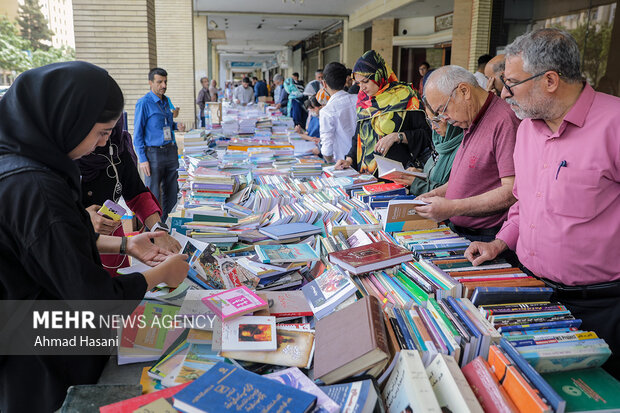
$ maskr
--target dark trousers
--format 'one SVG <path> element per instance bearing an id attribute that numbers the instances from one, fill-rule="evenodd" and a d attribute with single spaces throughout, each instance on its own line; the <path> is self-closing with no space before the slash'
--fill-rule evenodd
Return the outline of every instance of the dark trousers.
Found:
<path id="1" fill-rule="evenodd" d="M 465 238 L 472 242 L 476 241 L 483 242 L 490 242 L 494 240 L 496 235 L 499 231 L 502 225 L 491 228 L 484 228 L 480 229 L 468 228 L 455 225 L 449 222 L 449 227 L 460 236 Z"/>
<path id="2" fill-rule="evenodd" d="M 177 202 L 178 188 L 178 174 L 177 170 L 179 165 L 178 160 L 177 148 L 176 144 L 169 144 L 162 147 L 146 147 L 146 155 L 150 165 L 151 175 L 146 177 L 146 184 L 154 195 L 158 200 L 163 210 L 162 220 L 165 221 L 168 215 L 174 208 Z"/>
<path id="3" fill-rule="evenodd" d="M 620 380 L 620 297 L 608 297 L 566 298 L 559 294 L 555 294 L 551 297 L 553 301 L 558 301 L 563 304 L 570 310 L 574 317 L 582 320 L 581 330 L 595 332 L 598 336 L 606 341 L 613 353 L 603 367 L 609 374 Z"/>
<path id="4" fill-rule="evenodd" d="M 206 120 L 204 119 L 206 119 L 204 115 L 203 115 L 201 116 L 200 117 L 201 123 L 201 127 L 204 128 L 205 128 L 206 124 Z"/>

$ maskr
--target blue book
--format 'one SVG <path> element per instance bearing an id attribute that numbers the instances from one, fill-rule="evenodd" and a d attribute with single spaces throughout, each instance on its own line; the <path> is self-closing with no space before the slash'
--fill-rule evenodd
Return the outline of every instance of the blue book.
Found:
<path id="1" fill-rule="evenodd" d="M 371 380 L 365 380 L 350 383 L 338 384 L 320 387 L 321 390 L 326 393 L 328 397 L 337 403 L 341 407 L 342 411 L 346 411 L 352 413 L 360 413 L 374 411 L 375 406 L 379 400 L 378 394 Z"/>
<path id="2" fill-rule="evenodd" d="M 566 401 L 561 398 L 558 394 L 540 375 L 521 355 L 507 340 L 501 338 L 500 346 L 516 365 L 523 375 L 527 377 L 542 394 L 552 406 L 556 413 L 564 413 L 566 406 Z"/>
<path id="3" fill-rule="evenodd" d="M 286 411 L 303 413 L 312 411 L 316 403 L 316 396 L 288 386 L 234 366 L 224 362 L 220 362 L 174 396 L 174 407 L 185 412 L 199 413 L 214 412 L 245 412 Z"/>
<path id="4" fill-rule="evenodd" d="M 317 261 L 320 259 L 312 247 L 307 244 L 300 244 L 270 245 L 255 245 L 255 250 L 260 260 L 264 263 L 273 263 L 271 264 L 300 262 Z"/>
<path id="5" fill-rule="evenodd" d="M 561 328 L 580 327 L 582 320 L 578 319 L 571 320 L 564 320 L 548 322 L 535 323 L 518 325 L 504 326 L 497 329 L 501 333 L 512 331 L 527 330 L 535 330 L 551 328 Z"/>
<path id="6" fill-rule="evenodd" d="M 448 305 L 454 312 L 462 322 L 464 326 L 468 329 L 471 335 L 475 338 L 476 342 L 476 350 L 473 358 L 474 358 L 481 354 L 481 347 L 483 339 L 482 334 L 471 320 L 467 316 L 464 310 L 459 304 L 453 296 L 449 296 L 445 299 Z"/>
<path id="7" fill-rule="evenodd" d="M 474 291 L 471 297 L 471 302 L 476 306 L 491 304 L 500 304 L 518 302 L 529 302 L 548 301 L 553 293 L 553 289 L 548 287 L 477 287 Z"/>
<path id="8" fill-rule="evenodd" d="M 414 350 L 418 349 L 413 340 L 410 334 L 405 321 L 400 313 L 398 308 L 394 308 L 393 311 L 396 320 L 405 339 L 408 349 Z"/>
<path id="9" fill-rule="evenodd" d="M 274 225 L 264 227 L 259 229 L 259 232 L 275 240 L 284 240 L 312 235 L 322 232 L 322 229 L 312 224 L 304 223 L 288 223 L 290 224 Z"/>

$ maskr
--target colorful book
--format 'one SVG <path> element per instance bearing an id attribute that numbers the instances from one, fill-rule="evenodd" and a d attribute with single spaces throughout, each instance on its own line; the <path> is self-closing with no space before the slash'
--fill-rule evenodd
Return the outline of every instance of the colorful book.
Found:
<path id="1" fill-rule="evenodd" d="M 243 316 L 232 320 L 222 322 L 222 351 L 273 351 L 277 349 L 277 338 L 275 321 L 275 317 L 247 316 Z"/>
<path id="2" fill-rule="evenodd" d="M 311 261 L 319 261 L 319 257 L 309 244 L 287 244 L 285 245 L 256 245 L 255 250 L 260 260 L 264 263 L 270 263 L 274 264 L 283 263 L 301 263 Z"/>
<path id="3" fill-rule="evenodd" d="M 261 291 L 258 295 L 268 303 L 268 308 L 259 312 L 254 315 L 270 315 L 276 317 L 276 319 L 295 317 L 311 316 L 314 314 L 305 297 L 303 291 L 299 290 L 294 290 L 290 291 Z"/>
<path id="4" fill-rule="evenodd" d="M 222 320 L 230 320 L 243 315 L 269 307 L 268 303 L 245 286 L 241 286 L 202 298 L 202 302 Z"/>
<path id="5" fill-rule="evenodd" d="M 259 229 L 259 232 L 275 240 L 279 240 L 281 241 L 293 238 L 304 237 L 315 234 L 321 233 L 322 229 L 320 227 L 310 224 L 297 222 L 299 223 L 291 223 L 279 225 L 273 225 L 265 227 Z"/>
<path id="6" fill-rule="evenodd" d="M 199 413 L 216 411 L 221 412 L 239 412 L 239 403 L 243 403 L 243 410 L 248 413 L 270 411 L 289 411 L 293 413 L 303 413 L 312 411 L 316 403 L 317 397 L 305 392 L 282 384 L 226 363 L 222 361 L 174 396 L 174 407 L 183 411 Z"/>
<path id="7" fill-rule="evenodd" d="M 600 367 L 580 370 L 559 372 L 544 374 L 542 376 L 545 380 L 566 402 L 566 412 L 616 412 L 620 411 L 620 382 Z"/>
<path id="8" fill-rule="evenodd" d="M 484 413 L 477 399 L 454 358 L 443 354 L 437 354 L 434 359 L 426 368 L 426 372 L 436 397 L 441 408 L 454 412 Z"/>
<path id="9" fill-rule="evenodd" d="M 328 270 L 314 280 L 302 287 L 302 291 L 316 318 L 320 319 L 331 313 L 342 303 L 350 297 L 354 295 L 357 289 L 349 277 L 337 267 Z"/>
<path id="10" fill-rule="evenodd" d="M 404 248 L 386 241 L 380 241 L 371 244 L 329 254 L 329 261 L 356 275 L 380 269 L 391 267 L 413 259 L 411 252 Z"/>
<path id="11" fill-rule="evenodd" d="M 195 380 L 219 362 L 224 360 L 224 358 L 217 355 L 218 351 L 213 351 L 210 344 L 191 344 L 182 363 L 179 371 L 176 375 L 174 382 L 178 384 L 186 383 Z"/>
<path id="12" fill-rule="evenodd" d="M 143 395 L 100 407 L 99 410 L 100 413 L 132 413 L 136 410 L 153 402 L 160 399 L 167 399 L 172 397 L 189 385 L 189 383 L 187 383 L 155 392 Z"/>
<path id="13" fill-rule="evenodd" d="M 500 387 L 499 382 L 487 363 L 482 357 L 478 357 L 462 368 L 463 373 L 480 403 L 486 413 L 517 413 L 519 411 L 503 388 Z"/>

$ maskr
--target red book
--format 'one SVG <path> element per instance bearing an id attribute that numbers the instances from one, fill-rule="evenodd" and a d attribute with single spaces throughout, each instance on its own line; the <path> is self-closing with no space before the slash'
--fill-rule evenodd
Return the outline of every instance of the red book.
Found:
<path id="1" fill-rule="evenodd" d="M 374 195 L 382 193 L 397 190 L 405 187 L 401 184 L 393 183 L 379 183 L 375 184 L 365 185 L 361 188 L 370 195 Z"/>
<path id="2" fill-rule="evenodd" d="M 411 251 L 391 243 L 384 241 L 380 241 L 371 244 L 331 253 L 329 255 L 329 261 L 356 275 L 397 265 L 401 263 L 413 260 Z"/>
<path id="3" fill-rule="evenodd" d="M 141 407 L 161 398 L 168 399 L 175 395 L 181 390 L 193 382 L 188 382 L 183 384 L 151 393 L 129 399 L 119 402 L 100 407 L 99 410 L 100 413 L 131 413 Z"/>
<path id="4" fill-rule="evenodd" d="M 503 413 L 512 412 L 517 413 L 519 411 L 507 394 L 504 389 L 500 387 L 497 379 L 490 369 L 489 364 L 481 357 L 479 356 L 462 368 L 462 372 L 481 405 L 485 413 Z"/>

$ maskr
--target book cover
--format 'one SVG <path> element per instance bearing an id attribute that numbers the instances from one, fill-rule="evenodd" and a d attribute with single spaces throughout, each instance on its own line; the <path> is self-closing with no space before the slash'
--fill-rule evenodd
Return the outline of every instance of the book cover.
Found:
<path id="1" fill-rule="evenodd" d="M 375 407 L 379 398 L 377 391 L 371 380 L 364 380 L 347 383 L 330 385 L 321 387 L 328 397 L 336 402 L 340 407 L 342 413 L 371 413 L 375 411 Z"/>
<path id="2" fill-rule="evenodd" d="M 545 380 L 566 402 L 566 412 L 582 412 L 586 411 L 593 412 L 615 412 L 620 411 L 620 382 L 614 378 L 602 368 L 587 369 L 543 374 L 542 376 Z"/>
<path id="3" fill-rule="evenodd" d="M 220 361 L 224 361 L 223 357 L 218 356 L 217 351 L 213 351 L 210 344 L 190 344 L 184 359 L 180 365 L 180 369 L 173 381 L 177 384 L 181 384 L 193 381 L 202 375 Z"/>
<path id="4" fill-rule="evenodd" d="M 388 413 L 399 413 L 410 410 L 414 412 L 420 411 L 441 413 L 442 411 L 436 398 L 428 378 L 421 358 L 417 350 L 401 350 L 398 360 L 383 390 L 383 395 L 386 405 Z"/>
<path id="5" fill-rule="evenodd" d="M 501 384 L 503 388 L 520 411 L 547 413 L 552 413 L 551 407 L 546 403 L 538 389 L 532 386 L 529 382 L 513 364 L 498 346 L 494 345 L 490 347 L 488 361 L 490 367 Z"/>
<path id="6" fill-rule="evenodd" d="M 389 351 L 380 301 L 374 296 L 367 296 L 352 304 L 321 319 L 316 322 L 316 348 L 314 360 L 314 371 L 315 377 L 328 384 L 335 382 L 362 372 L 380 363 L 385 365 L 389 357 Z"/>
<path id="7" fill-rule="evenodd" d="M 484 413 L 481 406 L 464 376 L 454 358 L 442 354 L 438 354 L 426 369 L 429 380 L 439 404 L 442 409 L 446 408 L 450 411 L 455 412 Z"/>
<path id="8" fill-rule="evenodd" d="M 292 238 L 301 237 L 316 234 L 322 232 L 321 228 L 311 224 L 298 222 L 296 223 L 291 223 L 279 225 L 273 225 L 266 227 L 260 228 L 259 232 L 275 240 L 284 240 Z"/>
<path id="9" fill-rule="evenodd" d="M 404 186 L 396 183 L 377 183 L 375 184 L 365 185 L 361 188 L 369 195 L 374 195 L 387 192 L 394 191 L 405 188 Z"/>
<path id="10" fill-rule="evenodd" d="M 414 199 L 412 200 L 393 200 L 389 201 L 383 222 L 385 232 L 393 232 L 419 230 L 436 228 L 438 227 L 438 223 L 432 220 L 426 219 L 417 214 L 415 208 L 416 207 L 427 204 L 425 202 Z"/>
<path id="11" fill-rule="evenodd" d="M 481 357 L 478 357 L 462 368 L 462 372 L 467 380 L 485 412 L 490 413 L 502 413 L 511 412 L 515 413 L 520 412 L 506 393 L 500 386 L 498 381 L 485 360 Z"/>
<path id="12" fill-rule="evenodd" d="M 317 396 L 317 402 L 316 407 L 313 413 L 340 413 L 340 406 L 334 401 L 329 398 L 318 386 L 296 367 L 292 367 L 284 370 L 264 375 L 264 377 L 277 381 L 283 384 L 300 390 L 313 395 Z"/>
<path id="13" fill-rule="evenodd" d="M 280 263 L 286 263 L 316 261 L 320 259 L 313 249 L 307 244 L 288 244 L 286 245 L 256 245 L 255 250 L 260 260 L 264 263 L 271 263 L 275 264 Z"/>
<path id="14" fill-rule="evenodd" d="M 303 413 L 311 411 L 316 403 L 316 396 L 307 393 L 282 384 L 223 362 L 220 362 L 176 395 L 174 399 L 174 407 L 184 411 L 197 412 L 212 412 L 217 405 L 217 412 L 236 412 L 242 409 L 246 412 L 281 411 L 289 411 L 293 413 Z"/>
<path id="15" fill-rule="evenodd" d="M 275 321 L 275 317 L 243 316 L 231 320 L 222 322 L 222 351 L 273 351 L 277 349 L 277 339 Z"/>
<path id="16" fill-rule="evenodd" d="M 202 298 L 202 302 L 219 317 L 223 320 L 229 320 L 239 316 L 263 309 L 268 307 L 268 303 L 245 286 L 241 286 Z"/>
<path id="17" fill-rule="evenodd" d="M 386 241 L 380 241 L 371 244 L 332 253 L 329 254 L 329 261 L 340 266 L 349 271 L 355 274 L 359 274 L 370 271 L 396 265 L 413 259 L 410 251 L 404 248 Z"/>
<path id="18" fill-rule="evenodd" d="M 258 293 L 268 304 L 267 310 L 268 314 L 277 318 L 311 316 L 314 314 L 307 301 L 302 290 L 294 290 L 292 291 L 265 291 Z"/>
<path id="19" fill-rule="evenodd" d="M 222 351 L 221 356 L 231 359 L 253 362 L 257 363 L 304 368 L 309 368 L 312 360 L 312 356 L 314 348 L 314 333 L 310 331 L 304 331 L 299 329 L 287 328 L 279 325 L 276 327 L 277 341 L 277 347 L 276 351 Z"/>
<path id="20" fill-rule="evenodd" d="M 189 385 L 189 383 L 180 385 L 155 392 L 128 399 L 115 403 L 106 405 L 99 408 L 99 413 L 132 413 L 136 410 L 150 403 L 159 399 L 172 397 L 173 396 Z"/>
<path id="21" fill-rule="evenodd" d="M 311 282 L 303 286 L 301 290 L 317 319 L 320 319 L 333 312 L 335 308 L 355 293 L 358 290 L 349 277 L 338 268 L 336 267 L 328 270 Z"/>

